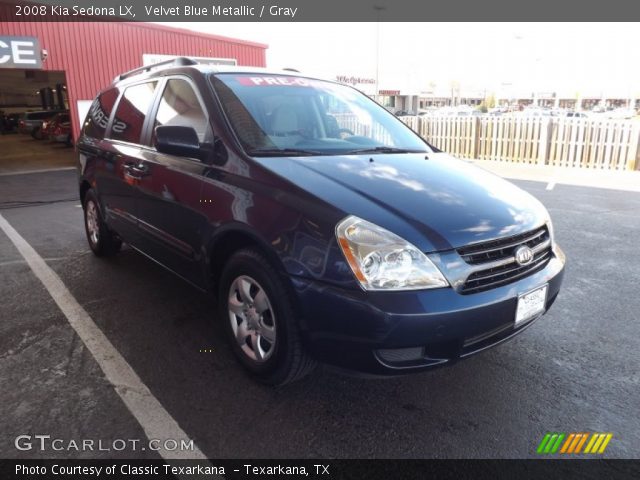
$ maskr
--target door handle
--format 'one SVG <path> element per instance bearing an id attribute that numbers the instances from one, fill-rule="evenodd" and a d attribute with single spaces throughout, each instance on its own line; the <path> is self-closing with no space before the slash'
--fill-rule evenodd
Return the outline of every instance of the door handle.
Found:
<path id="1" fill-rule="evenodd" d="M 125 173 L 131 177 L 137 179 L 141 179 L 149 174 L 148 170 L 145 166 L 138 164 L 128 163 L 124 165 Z"/>

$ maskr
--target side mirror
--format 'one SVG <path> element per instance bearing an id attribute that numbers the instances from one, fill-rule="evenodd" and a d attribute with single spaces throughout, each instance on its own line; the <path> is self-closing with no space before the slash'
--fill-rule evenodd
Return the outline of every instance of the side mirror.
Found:
<path id="1" fill-rule="evenodd" d="M 227 149 L 223 141 L 218 137 L 214 141 L 214 146 L 213 151 L 214 149 L 213 159 L 212 163 L 221 166 L 227 163 L 228 158 L 228 154 Z"/>
<path id="2" fill-rule="evenodd" d="M 155 147 L 160 152 L 172 155 L 195 158 L 201 159 L 202 154 L 197 133 L 193 127 L 181 126 L 159 126 L 155 128 Z"/>

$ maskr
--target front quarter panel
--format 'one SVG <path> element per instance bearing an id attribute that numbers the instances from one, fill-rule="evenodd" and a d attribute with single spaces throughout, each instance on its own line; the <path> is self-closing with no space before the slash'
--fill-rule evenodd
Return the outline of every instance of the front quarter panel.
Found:
<path id="1" fill-rule="evenodd" d="M 353 275 L 337 245 L 334 233 L 335 225 L 343 217 L 343 213 L 319 200 L 287 181 L 275 175 L 250 159 L 231 154 L 225 168 L 210 166 L 205 170 L 202 198 L 202 208 L 208 220 L 209 229 L 203 243 L 215 256 L 215 244 L 229 232 L 241 232 L 251 237 L 265 248 L 275 253 L 282 268 L 289 275 L 357 288 Z"/>
<path id="2" fill-rule="evenodd" d="M 76 170 L 79 188 L 81 188 L 82 183 L 86 181 L 95 188 L 95 171 L 99 149 L 98 143 L 94 140 L 88 137 L 80 136 L 76 146 L 77 155 Z"/>

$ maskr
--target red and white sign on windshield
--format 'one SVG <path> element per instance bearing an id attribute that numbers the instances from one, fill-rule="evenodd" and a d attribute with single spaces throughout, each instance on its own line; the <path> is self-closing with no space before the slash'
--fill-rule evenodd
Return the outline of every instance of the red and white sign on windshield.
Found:
<path id="1" fill-rule="evenodd" d="M 239 76 L 235 78 L 241 85 L 248 86 L 296 86 L 307 87 L 318 86 L 319 82 L 309 79 L 299 77 L 283 76 Z"/>

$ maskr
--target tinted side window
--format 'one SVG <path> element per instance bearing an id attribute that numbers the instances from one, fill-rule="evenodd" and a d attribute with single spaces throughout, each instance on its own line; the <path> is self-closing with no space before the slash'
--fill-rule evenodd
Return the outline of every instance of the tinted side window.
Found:
<path id="1" fill-rule="evenodd" d="M 97 97 L 92 104 L 87 115 L 83 128 L 83 134 L 89 137 L 100 139 L 104 138 L 109 119 L 115 103 L 119 94 L 118 89 L 110 89 Z"/>
<path id="2" fill-rule="evenodd" d="M 121 98 L 116 111 L 114 122 L 111 129 L 110 138 L 132 143 L 140 143 L 141 133 L 146 116 L 153 101 L 153 97 L 157 82 L 153 81 L 128 87 Z"/>
<path id="3" fill-rule="evenodd" d="M 189 126 L 195 129 L 201 143 L 212 142 L 212 133 L 210 128 L 207 114 L 203 109 L 194 91 L 189 82 L 179 79 L 170 79 L 167 83 L 155 118 L 153 140 L 155 143 L 155 127 L 167 125 L 178 126 Z"/>

